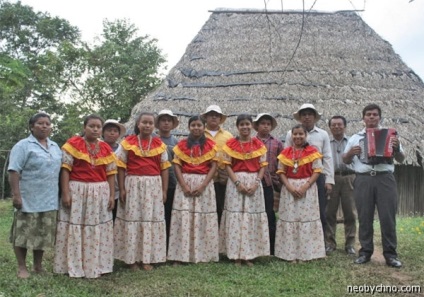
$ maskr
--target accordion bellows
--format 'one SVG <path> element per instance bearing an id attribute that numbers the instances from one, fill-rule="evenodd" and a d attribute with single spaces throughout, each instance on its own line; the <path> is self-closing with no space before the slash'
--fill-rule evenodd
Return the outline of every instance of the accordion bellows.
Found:
<path id="1" fill-rule="evenodd" d="M 394 154 L 392 145 L 393 141 L 396 137 L 397 133 L 394 128 L 384 128 L 380 129 L 374 128 L 367 128 L 366 133 L 364 138 L 360 140 L 359 144 L 361 148 L 361 153 L 359 158 L 362 163 L 369 164 L 393 164 L 393 156 Z"/>

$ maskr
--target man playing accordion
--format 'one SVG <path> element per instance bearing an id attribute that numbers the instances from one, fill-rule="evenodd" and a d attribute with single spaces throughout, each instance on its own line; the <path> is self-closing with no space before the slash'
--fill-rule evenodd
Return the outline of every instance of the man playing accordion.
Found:
<path id="1" fill-rule="evenodd" d="M 375 104 L 370 104 L 365 107 L 362 112 L 362 118 L 366 127 L 361 131 L 350 138 L 345 148 L 343 156 L 343 162 L 347 164 L 352 164 L 356 175 L 354 183 L 354 196 L 358 215 L 359 225 L 359 230 L 358 234 L 361 247 L 359 251 L 359 257 L 355 260 L 354 264 L 363 264 L 369 262 L 374 251 L 373 236 L 373 223 L 375 208 L 377 206 L 381 229 L 383 250 L 383 254 L 386 260 L 386 264 L 391 267 L 400 268 L 403 264 L 398 260 L 396 249 L 397 245 L 396 228 L 397 194 L 397 185 L 393 174 L 394 170 L 393 160 L 387 159 L 383 159 L 377 162 L 368 162 L 361 156 L 368 152 L 363 152 L 361 148 L 366 135 L 367 129 L 372 128 L 376 129 L 381 128 L 379 125 L 381 118 L 381 110 L 379 106 Z M 401 164 L 405 157 L 398 137 L 392 137 L 390 141 L 393 152 L 392 158 Z"/>

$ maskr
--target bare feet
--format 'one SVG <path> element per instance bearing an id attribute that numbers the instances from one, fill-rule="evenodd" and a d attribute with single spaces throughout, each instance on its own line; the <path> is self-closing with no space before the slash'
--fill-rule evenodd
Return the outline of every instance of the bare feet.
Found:
<path id="1" fill-rule="evenodd" d="M 22 279 L 26 279 L 30 277 L 30 275 L 26 267 L 24 268 L 18 268 L 17 277 Z"/>
<path id="2" fill-rule="evenodd" d="M 247 260 L 245 262 L 248 267 L 253 267 L 254 265 L 251 261 Z"/>
<path id="3" fill-rule="evenodd" d="M 173 264 L 174 267 L 180 266 L 181 262 L 177 261 L 174 261 Z"/>
<path id="4" fill-rule="evenodd" d="M 240 267 L 241 267 L 241 260 L 235 260 L 235 266 Z"/>
<path id="5" fill-rule="evenodd" d="M 129 265 L 129 269 L 132 271 L 136 271 L 139 270 L 139 267 L 137 263 L 134 263 Z"/>
<path id="6" fill-rule="evenodd" d="M 154 269 L 154 267 L 152 265 L 148 264 L 143 264 L 142 267 L 145 271 L 150 271 Z"/>

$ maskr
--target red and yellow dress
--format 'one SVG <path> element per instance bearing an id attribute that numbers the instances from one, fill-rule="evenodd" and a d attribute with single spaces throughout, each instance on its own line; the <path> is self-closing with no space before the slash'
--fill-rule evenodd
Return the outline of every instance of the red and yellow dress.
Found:
<path id="1" fill-rule="evenodd" d="M 69 277 L 77 277 L 96 278 L 102 274 L 113 272 L 113 229 L 112 212 L 107 209 L 110 196 L 110 190 L 107 176 L 117 174 L 116 158 L 109 145 L 102 141 L 98 141 L 98 147 L 93 146 L 87 151 L 87 143 L 83 137 L 76 136 L 69 139 L 63 146 L 62 168 L 70 170 L 69 185 L 71 200 L 71 208 L 60 207 L 56 238 L 54 269 L 54 273 L 69 273 Z"/>
<path id="2" fill-rule="evenodd" d="M 213 180 L 211 180 L 203 192 L 200 197 L 186 197 L 179 182 L 176 187 L 172 211 L 169 243 L 168 252 L 168 260 L 197 263 L 202 262 L 219 261 L 218 232 L 218 221 Z M 187 139 L 181 140 L 174 148 L 174 163 L 180 166 L 184 180 L 189 187 L 193 190 L 197 188 L 202 184 L 211 168 L 212 163 L 217 161 L 216 157 L 217 149 L 215 142 L 207 138 L 202 148 L 197 144 L 188 149 Z"/>
<path id="3" fill-rule="evenodd" d="M 325 257 L 325 246 L 319 210 L 317 183 L 313 183 L 306 192 L 304 197 L 299 199 L 295 199 L 285 186 L 281 192 L 279 210 L 279 218 L 277 223 L 275 247 L 275 256 L 288 261 L 299 260 L 305 261 Z M 321 159 L 322 155 L 312 146 L 307 145 L 303 150 L 296 150 L 292 147 L 288 147 L 282 151 L 278 157 L 279 162 L 277 174 L 283 174 L 287 176 L 288 180 L 295 188 L 299 188 L 307 182 L 314 172 L 321 172 L 323 168 Z"/>
<path id="4" fill-rule="evenodd" d="M 166 146 L 159 137 L 152 137 L 148 139 L 140 139 L 138 135 L 130 135 L 121 142 L 121 147 L 116 153 L 118 160 L 118 167 L 126 169 L 125 185 L 126 195 L 126 200 L 124 205 L 119 201 L 117 216 L 115 220 L 114 235 L 114 257 L 130 265 L 140 261 L 144 264 L 166 262 L 166 226 L 164 216 L 164 210 L 161 171 L 170 167 Z"/>
<path id="5" fill-rule="evenodd" d="M 227 183 L 225 204 L 219 232 L 220 238 L 220 252 L 225 253 L 229 259 L 234 259 L 249 260 L 261 256 L 265 256 L 270 254 L 269 233 L 267 215 L 265 209 L 264 197 L 262 185 L 260 184 L 255 193 L 251 196 L 244 195 L 238 192 L 237 188 L 230 178 Z M 250 186 L 256 184 L 259 170 L 263 167 L 267 167 L 266 154 L 267 150 L 263 143 L 254 136 L 250 142 L 241 142 L 236 138 L 230 139 L 223 148 L 223 163 L 231 167 L 237 178 L 243 185 Z"/>

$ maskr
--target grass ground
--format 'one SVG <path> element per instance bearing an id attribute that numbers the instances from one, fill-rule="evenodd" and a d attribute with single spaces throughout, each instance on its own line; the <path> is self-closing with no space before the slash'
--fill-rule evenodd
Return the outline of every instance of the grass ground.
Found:
<path id="1" fill-rule="evenodd" d="M 346 289 L 348 285 L 384 285 L 397 286 L 420 285 L 422 293 L 396 294 L 398 296 L 424 296 L 424 218 L 398 218 L 398 251 L 404 267 L 400 269 L 390 268 L 386 266 L 379 250 L 377 250 L 370 263 L 363 265 L 353 265 L 353 257 L 348 257 L 341 248 L 325 259 L 305 263 L 291 264 L 272 257 L 266 257 L 255 260 L 255 266 L 250 268 L 246 266 L 238 267 L 225 259 L 218 263 L 181 265 L 176 267 L 166 263 L 149 272 L 144 271 L 130 272 L 124 264 L 117 260 L 113 273 L 97 279 L 75 279 L 62 275 L 47 274 L 42 276 L 34 275 L 23 281 L 16 278 L 16 261 L 8 238 L 13 212 L 10 200 L 0 201 L 0 297 L 19 296 L 53 297 L 90 296 L 241 296 L 344 296 L 352 295 L 368 296 L 372 294 L 349 294 Z M 51 272 L 52 268 L 53 255 L 50 250 L 45 256 L 45 268 Z M 377 249 L 381 246 L 378 221 L 375 223 Z M 338 241 L 342 243 L 343 231 L 342 225 L 338 225 Z M 32 254 L 27 259 L 28 267 L 32 266 Z M 381 293 L 377 296 L 394 296 L 394 294 Z"/>

